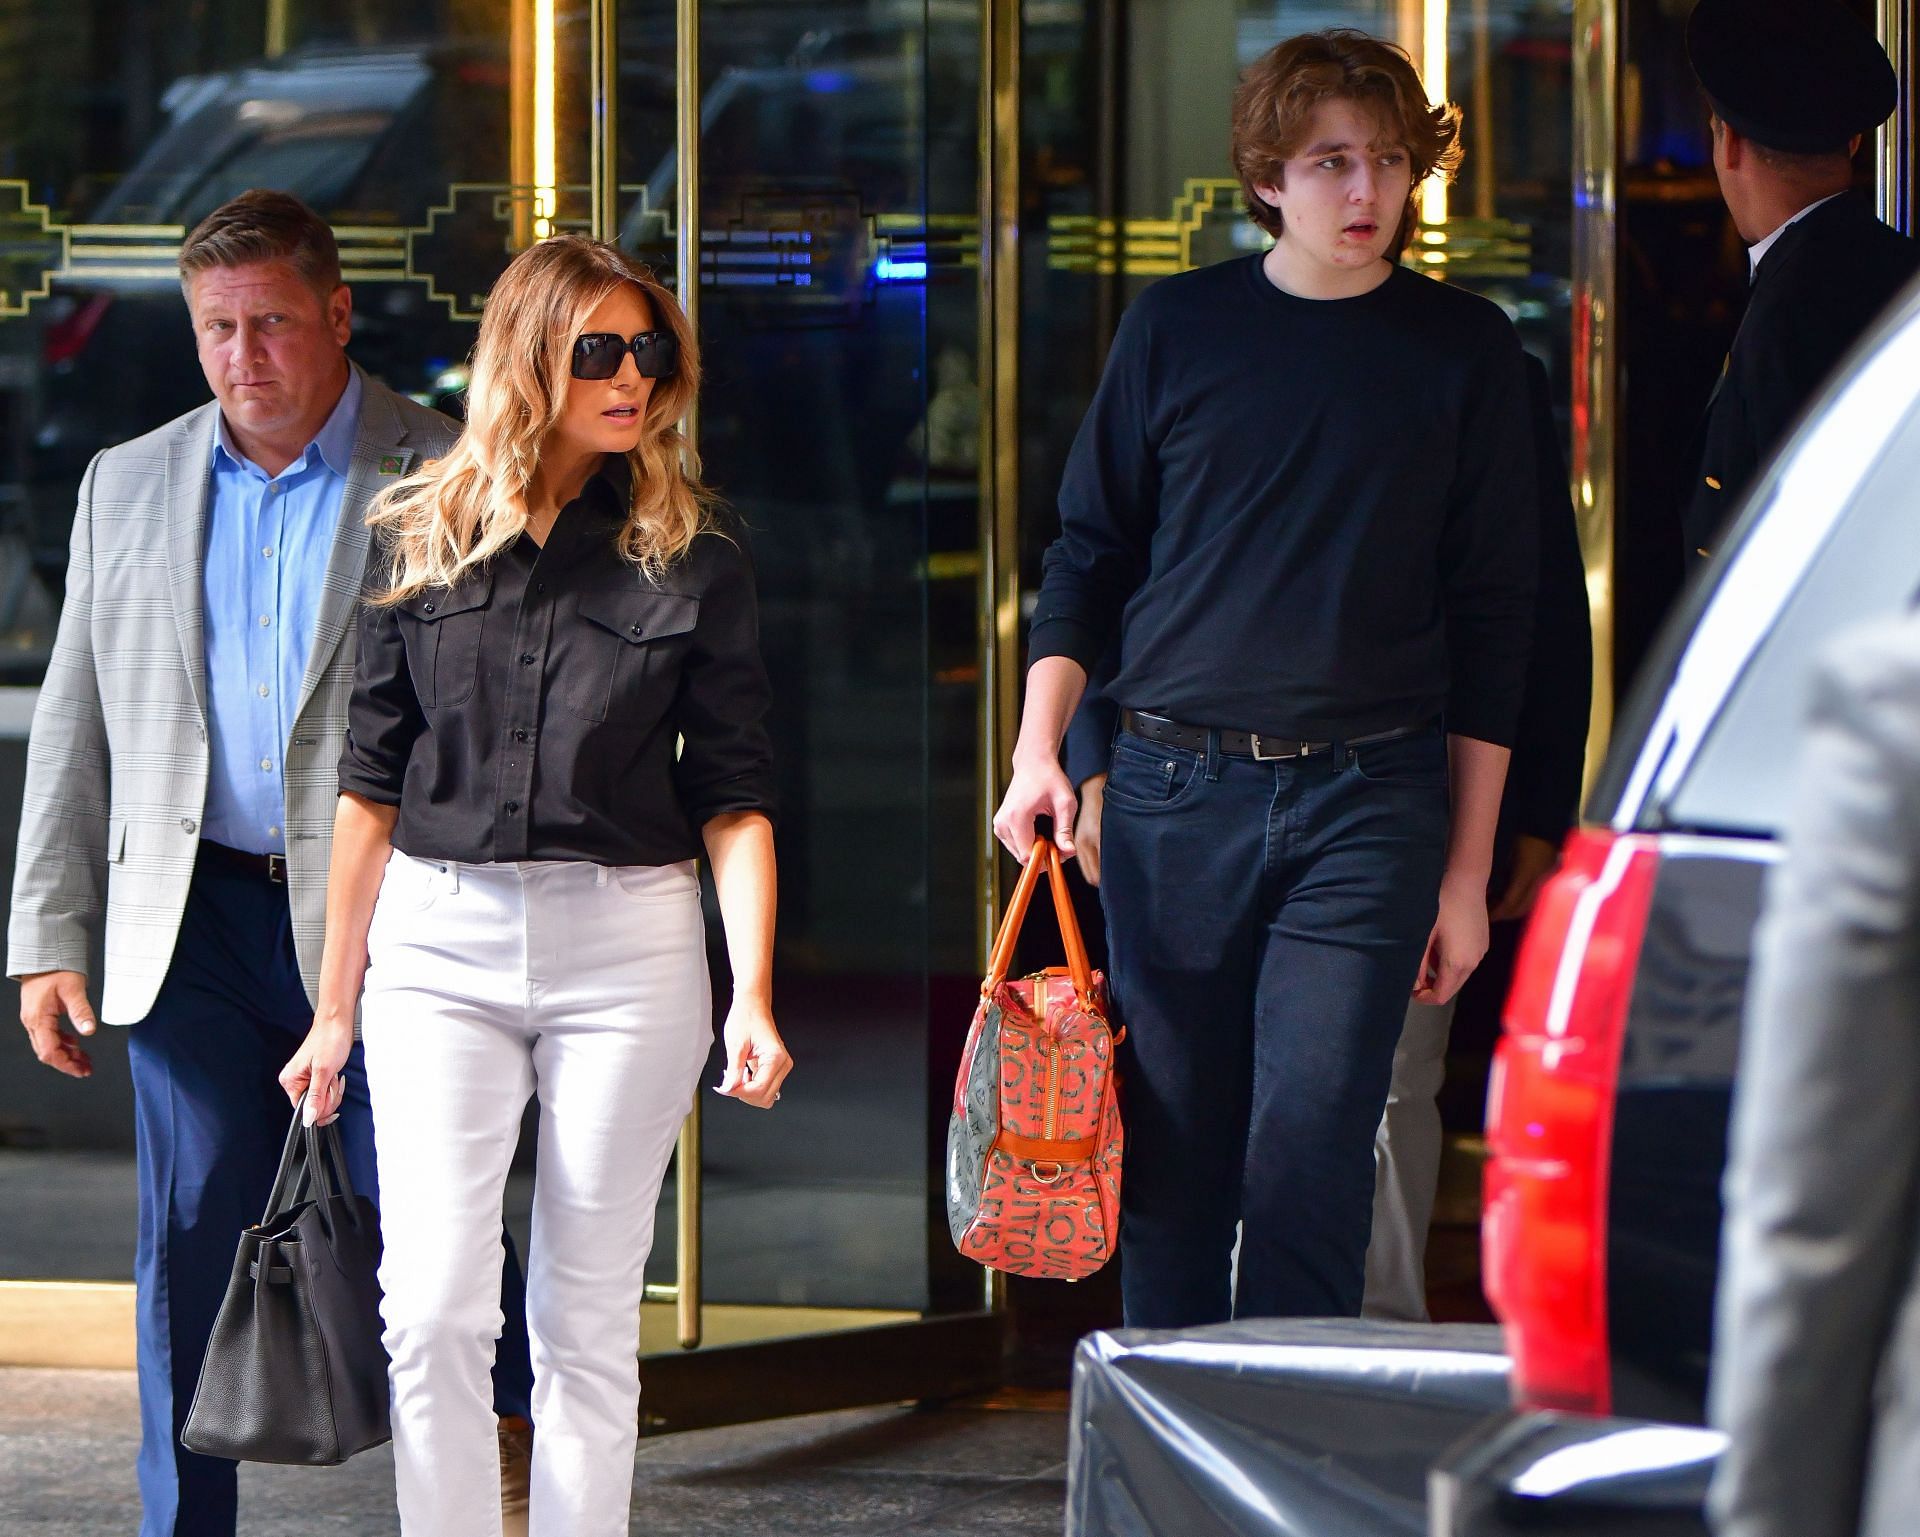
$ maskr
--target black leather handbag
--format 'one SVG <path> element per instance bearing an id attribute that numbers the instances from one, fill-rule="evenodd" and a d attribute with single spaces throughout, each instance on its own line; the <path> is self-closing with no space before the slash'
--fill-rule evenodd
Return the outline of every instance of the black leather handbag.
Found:
<path id="1" fill-rule="evenodd" d="M 377 1213 L 370 1199 L 353 1191 L 336 1126 L 305 1128 L 296 1110 L 264 1218 L 241 1235 L 230 1281 L 215 1322 L 181 1443 L 190 1451 L 241 1461 L 330 1466 L 390 1439 L 388 1361 L 381 1339 L 377 1271 L 381 1247 Z"/>

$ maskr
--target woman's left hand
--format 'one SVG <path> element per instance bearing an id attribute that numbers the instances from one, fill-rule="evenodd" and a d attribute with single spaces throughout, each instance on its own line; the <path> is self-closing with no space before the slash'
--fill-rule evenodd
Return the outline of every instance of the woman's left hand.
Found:
<path id="1" fill-rule="evenodd" d="M 780 1087 L 793 1065 L 774 1023 L 770 1009 L 761 1004 L 736 1000 L 728 1013 L 723 1038 L 727 1051 L 727 1067 L 716 1092 L 761 1108 L 770 1108 L 780 1096 Z"/>
<path id="2" fill-rule="evenodd" d="M 328 1025 L 316 1020 L 298 1049 L 279 1074 L 279 1082 L 294 1105 L 300 1106 L 305 1095 L 304 1125 L 324 1125 L 338 1118 L 345 1087 L 342 1071 L 353 1047 L 352 1025 Z"/>

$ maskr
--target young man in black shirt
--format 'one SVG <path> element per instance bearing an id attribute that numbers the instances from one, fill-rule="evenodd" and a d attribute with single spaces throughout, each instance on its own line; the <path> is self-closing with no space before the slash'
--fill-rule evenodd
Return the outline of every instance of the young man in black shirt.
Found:
<path id="1" fill-rule="evenodd" d="M 1373 1193 L 1372 1148 L 1407 998 L 1448 999 L 1485 953 L 1492 838 L 1526 669 L 1535 565 L 1526 383 L 1516 334 L 1494 305 L 1396 266 L 1420 180 L 1457 164 L 1458 112 L 1430 104 L 1403 51 L 1344 29 L 1284 42 L 1251 67 L 1235 99 L 1233 157 L 1255 219 L 1277 238 L 1272 250 L 1156 283 L 1128 309 L 1062 481 L 1062 535 L 1049 552 L 1032 630 L 1025 715 L 996 832 L 1023 859 L 1043 815 L 1068 853 L 1076 803 L 1057 752 L 1090 670 L 1117 634 L 1120 720 L 1105 797 L 1103 879 L 1116 1010 L 1130 1032 L 1121 1250 L 1127 1324 L 1176 1328 L 1239 1316 L 1358 1313 Z M 1237 1294 L 1229 1277 L 1236 1225 L 1242 1227 Z"/>

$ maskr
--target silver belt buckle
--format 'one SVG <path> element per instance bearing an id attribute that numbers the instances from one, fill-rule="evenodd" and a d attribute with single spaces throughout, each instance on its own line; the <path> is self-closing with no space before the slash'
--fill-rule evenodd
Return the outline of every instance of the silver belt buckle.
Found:
<path id="1" fill-rule="evenodd" d="M 265 857 L 267 861 L 267 875 L 271 883 L 286 884 L 286 855 L 269 852 Z"/>
<path id="2" fill-rule="evenodd" d="M 1249 733 L 1253 751 L 1253 758 L 1257 761 L 1283 761 L 1297 758 L 1303 755 L 1305 744 L 1296 741 L 1289 743 L 1291 750 L 1267 752 L 1264 746 L 1265 739 L 1258 733 Z"/>

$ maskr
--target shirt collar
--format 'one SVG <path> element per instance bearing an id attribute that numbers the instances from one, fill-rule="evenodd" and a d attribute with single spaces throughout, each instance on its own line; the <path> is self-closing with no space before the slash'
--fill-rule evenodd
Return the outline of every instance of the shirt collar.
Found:
<path id="1" fill-rule="evenodd" d="M 525 559 L 570 564 L 604 548 L 627 520 L 630 498 L 631 470 L 625 455 L 608 454 L 585 482 L 579 495 L 563 507 L 543 546 L 536 546 L 524 533 L 515 546 Z"/>
<path id="2" fill-rule="evenodd" d="M 624 521 L 628 514 L 631 498 L 631 462 L 626 454 L 608 453 L 589 481 L 587 491 L 600 511 L 618 521 Z"/>
<path id="3" fill-rule="evenodd" d="M 358 419 L 364 392 L 362 377 L 358 369 L 349 365 L 348 381 L 340 397 L 325 423 L 296 460 L 281 475 L 305 467 L 311 455 L 316 452 L 331 472 L 344 479 L 350 471 L 352 454 L 358 435 Z M 223 412 L 216 411 L 214 451 L 216 465 L 223 454 L 232 466 L 254 468 L 233 443 Z"/>
<path id="4" fill-rule="evenodd" d="M 1760 241 L 1749 248 L 1750 270 L 1750 281 L 1756 275 L 1762 260 L 1787 229 L 1829 202 L 1847 194 L 1843 192 L 1834 194 L 1810 204 L 1789 218 Z"/>

